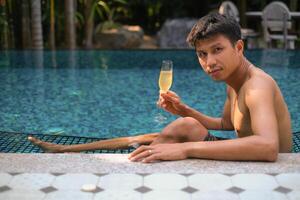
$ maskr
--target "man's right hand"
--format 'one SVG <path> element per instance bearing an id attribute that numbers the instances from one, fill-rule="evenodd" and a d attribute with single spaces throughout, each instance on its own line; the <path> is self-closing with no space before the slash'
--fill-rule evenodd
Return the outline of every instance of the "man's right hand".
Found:
<path id="1" fill-rule="evenodd" d="M 185 116 L 185 112 L 187 107 L 185 104 L 181 102 L 180 98 L 176 93 L 171 91 L 168 91 L 164 93 L 160 93 L 159 99 L 157 103 L 158 106 L 162 108 L 168 112 L 173 113 L 171 114 L 179 115 L 183 117 Z"/>

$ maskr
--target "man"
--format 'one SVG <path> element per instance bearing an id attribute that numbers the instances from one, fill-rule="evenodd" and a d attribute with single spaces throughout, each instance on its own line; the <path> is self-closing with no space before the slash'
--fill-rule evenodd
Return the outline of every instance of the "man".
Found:
<path id="1" fill-rule="evenodd" d="M 95 149 L 103 149 L 124 148 L 136 144 L 146 144 L 136 149 L 128 158 L 133 161 L 151 162 L 161 160 L 179 160 L 189 158 L 199 158 L 225 160 L 247 160 L 276 161 L 279 152 L 290 152 L 292 144 L 291 133 L 291 123 L 289 111 L 279 88 L 274 80 L 266 73 L 249 62 L 243 55 L 244 47 L 239 24 L 234 19 L 215 13 L 203 17 L 193 27 L 187 39 L 190 45 L 194 46 L 202 69 L 215 81 L 223 81 L 227 86 L 227 94 L 222 117 L 218 118 L 209 117 L 191 108 L 182 102 L 177 94 L 171 91 L 161 94 L 158 105 L 168 112 L 181 117 L 166 126 L 161 132 L 138 136 L 112 139 L 87 144 L 71 145 L 57 145 L 40 141 L 32 137 L 28 139 L 46 151 L 55 152 L 62 152 L 79 151 Z M 211 135 L 207 130 L 235 130 L 238 138 L 223 140 Z"/>

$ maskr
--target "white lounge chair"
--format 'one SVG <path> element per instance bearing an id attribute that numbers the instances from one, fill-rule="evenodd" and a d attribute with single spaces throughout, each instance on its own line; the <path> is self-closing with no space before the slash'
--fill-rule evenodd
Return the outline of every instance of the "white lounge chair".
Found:
<path id="1" fill-rule="evenodd" d="M 276 1 L 274 1 L 267 5 L 264 9 L 262 13 L 262 23 L 264 39 L 269 47 L 273 48 L 272 43 L 274 41 L 278 41 L 278 40 L 283 42 L 283 47 L 286 49 L 294 49 L 295 47 L 295 40 L 297 40 L 297 36 L 295 35 L 289 35 L 288 30 L 292 28 L 291 15 L 289 9 L 284 3 Z"/>
<path id="2" fill-rule="evenodd" d="M 229 1 L 223 1 L 220 6 L 218 12 L 221 14 L 233 17 L 237 22 L 240 22 L 239 12 L 236 6 L 233 2 Z M 252 29 L 245 28 L 241 28 L 241 33 L 242 39 L 244 39 L 247 43 L 247 47 L 250 48 L 254 48 L 257 46 L 256 43 L 256 38 L 257 38 L 259 34 Z"/>

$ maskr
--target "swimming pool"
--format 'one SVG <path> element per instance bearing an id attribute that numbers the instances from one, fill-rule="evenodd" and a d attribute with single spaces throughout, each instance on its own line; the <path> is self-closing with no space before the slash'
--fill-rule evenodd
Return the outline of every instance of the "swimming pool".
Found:
<path id="1" fill-rule="evenodd" d="M 48 51 L 0 51 L 0 131 L 53 134 L 107 138 L 125 136 L 157 131 L 176 118 L 160 110 L 155 106 L 158 95 L 158 78 L 161 59 L 171 59 L 174 63 L 174 81 L 171 89 L 178 93 L 185 103 L 209 115 L 220 116 L 225 98 L 225 88 L 223 84 L 213 82 L 199 67 L 194 51 L 190 50 L 154 50 L 108 51 L 58 51 L 54 52 Z M 246 51 L 247 58 L 255 64 L 260 66 L 277 80 L 287 102 L 292 118 L 293 132 L 300 130 L 300 51 L 264 50 Z M 233 132 L 215 132 L 218 136 L 233 137 Z"/>

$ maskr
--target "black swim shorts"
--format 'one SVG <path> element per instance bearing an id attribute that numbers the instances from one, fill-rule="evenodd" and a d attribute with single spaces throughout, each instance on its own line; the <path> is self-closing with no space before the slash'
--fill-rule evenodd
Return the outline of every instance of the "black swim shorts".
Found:
<path id="1" fill-rule="evenodd" d="M 229 138 L 224 138 L 215 136 L 211 134 L 208 132 L 207 136 L 205 137 L 204 141 L 210 141 L 225 140 Z"/>

